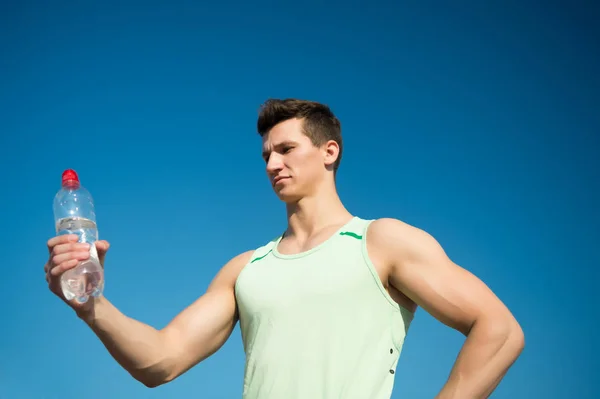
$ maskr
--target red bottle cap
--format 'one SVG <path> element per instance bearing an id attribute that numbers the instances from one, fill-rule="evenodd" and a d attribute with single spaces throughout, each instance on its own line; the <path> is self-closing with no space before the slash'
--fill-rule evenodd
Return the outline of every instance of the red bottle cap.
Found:
<path id="1" fill-rule="evenodd" d="M 74 170 L 70 169 L 68 169 L 63 172 L 62 177 L 62 186 L 66 188 L 77 188 L 80 186 L 80 182 L 77 174 Z"/>

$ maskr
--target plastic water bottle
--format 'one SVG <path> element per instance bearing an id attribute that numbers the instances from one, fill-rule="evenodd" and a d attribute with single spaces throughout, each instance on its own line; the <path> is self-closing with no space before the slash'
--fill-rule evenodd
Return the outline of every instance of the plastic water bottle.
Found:
<path id="1" fill-rule="evenodd" d="M 54 198 L 53 207 L 56 231 L 58 235 L 75 234 L 79 237 L 78 242 L 90 244 L 90 255 L 88 259 L 82 261 L 75 267 L 63 273 L 61 277 L 61 287 L 64 295 L 67 300 L 75 299 L 81 303 L 87 302 L 90 296 L 97 297 L 103 294 L 104 282 L 103 269 L 99 261 L 95 243 L 98 239 L 95 210 L 93 199 L 89 192 L 81 185 L 77 173 L 71 169 L 63 171 L 62 178 L 62 186 Z"/>

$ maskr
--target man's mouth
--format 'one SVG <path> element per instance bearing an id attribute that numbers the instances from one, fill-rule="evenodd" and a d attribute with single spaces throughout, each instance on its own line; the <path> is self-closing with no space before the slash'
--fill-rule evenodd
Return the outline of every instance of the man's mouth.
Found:
<path id="1" fill-rule="evenodd" d="M 273 179 L 273 183 L 274 185 L 278 183 L 280 181 L 289 177 L 285 176 L 278 176 Z"/>

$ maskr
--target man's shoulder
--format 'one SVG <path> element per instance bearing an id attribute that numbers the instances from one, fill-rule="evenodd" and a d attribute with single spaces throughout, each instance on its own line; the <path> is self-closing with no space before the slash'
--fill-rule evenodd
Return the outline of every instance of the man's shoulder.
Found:
<path id="1" fill-rule="evenodd" d="M 254 249 L 250 249 L 252 250 L 247 250 L 234 256 L 235 257 L 231 258 L 228 264 L 232 264 L 238 266 L 243 266 L 250 261 L 251 258 L 255 251 Z"/>
<path id="2" fill-rule="evenodd" d="M 265 243 L 252 250 L 248 251 L 250 254 L 248 261 L 248 263 L 251 263 L 266 256 L 273 250 L 274 246 L 279 242 L 280 236 L 276 236 Z"/>
<path id="3" fill-rule="evenodd" d="M 372 219 L 369 228 L 369 232 L 372 236 L 382 238 L 389 237 L 398 238 L 413 235 L 417 235 L 425 233 L 423 230 L 400 219 L 389 217 L 378 218 Z"/>
<path id="4" fill-rule="evenodd" d="M 280 237 L 275 237 L 267 242 L 252 249 L 250 249 L 238 254 L 229 260 L 226 266 L 231 265 L 232 268 L 242 268 L 247 264 L 252 262 L 258 258 L 266 256 L 272 249 L 277 242 Z"/>
<path id="5" fill-rule="evenodd" d="M 231 287 L 235 286 L 238 277 L 243 269 L 252 262 L 265 256 L 270 252 L 277 241 L 277 237 L 256 248 L 239 253 L 228 260 L 217 273 L 216 278 L 220 281 L 228 281 Z"/>
<path id="6" fill-rule="evenodd" d="M 436 244 L 435 240 L 428 232 L 423 229 L 396 218 L 386 217 L 373 219 L 368 230 L 368 236 L 369 244 L 377 248 L 386 252 L 392 252 L 396 254 L 402 253 L 407 254 L 412 252 L 421 250 L 429 246 Z"/>

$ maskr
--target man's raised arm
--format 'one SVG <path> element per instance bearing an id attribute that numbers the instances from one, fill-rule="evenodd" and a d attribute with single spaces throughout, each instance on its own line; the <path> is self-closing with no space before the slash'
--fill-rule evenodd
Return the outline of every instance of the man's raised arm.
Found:
<path id="1" fill-rule="evenodd" d="M 234 290 L 235 282 L 240 271 L 250 258 L 252 251 L 243 253 L 230 260 L 217 274 L 203 295 L 179 314 L 163 329 L 158 330 L 123 314 L 104 297 L 93 299 L 82 305 L 72 301 L 66 301 L 60 290 L 60 275 L 77 263 L 73 260 L 85 258 L 85 249 L 78 244 L 69 240 L 68 236 L 61 236 L 51 239 L 48 244 L 51 257 L 45 267 L 50 288 L 53 292 L 74 309 L 80 318 L 86 322 L 102 342 L 114 359 L 137 380 L 149 387 L 155 387 L 173 380 L 218 350 L 229 337 L 237 321 L 236 304 Z M 97 243 L 98 251 L 103 259 L 108 245 L 106 241 Z"/>

